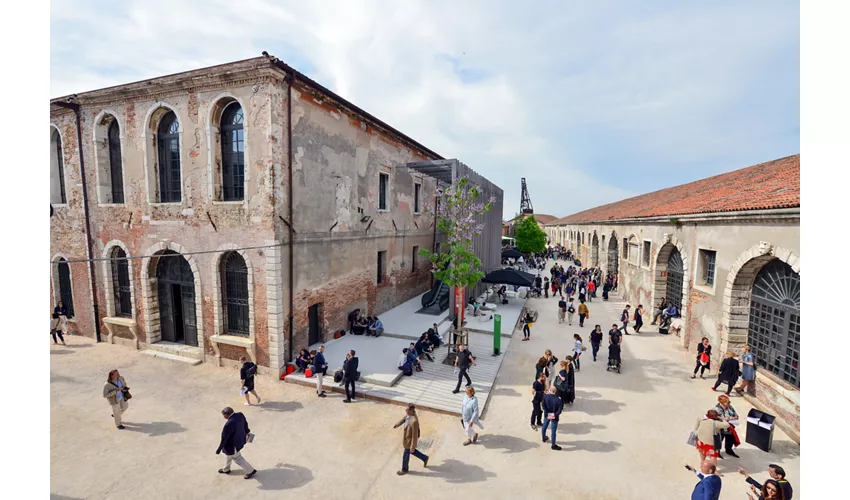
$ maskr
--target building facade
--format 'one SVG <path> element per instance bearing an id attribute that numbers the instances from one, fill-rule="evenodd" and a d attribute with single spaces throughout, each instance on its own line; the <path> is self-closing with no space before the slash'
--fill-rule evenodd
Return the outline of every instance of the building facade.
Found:
<path id="1" fill-rule="evenodd" d="M 93 337 L 99 331 L 102 340 L 223 364 L 247 354 L 261 366 L 279 374 L 299 349 L 325 340 L 347 325 L 348 313 L 355 309 L 374 316 L 428 289 L 431 281 L 430 267 L 418 250 L 434 248 L 434 217 L 425 212 L 435 206 L 438 181 L 404 165 L 413 162 L 441 160 L 440 156 L 273 57 L 257 58 L 51 100 L 51 308 L 61 299 L 70 312 L 72 332 Z"/>
<path id="2" fill-rule="evenodd" d="M 729 350 L 738 353 L 741 347 L 748 344 L 757 358 L 757 386 L 749 397 L 756 405 L 777 416 L 784 429 L 799 439 L 800 371 L 800 155 L 795 155 L 691 183 L 663 190 L 592 209 L 560 219 L 546 226 L 551 240 L 575 251 L 584 266 L 598 266 L 619 278 L 619 294 L 634 307 L 642 303 L 649 319 L 663 296 L 678 305 L 685 324 L 678 338 L 672 340 L 694 353 L 702 337 L 708 337 L 714 347 L 712 364 L 716 368 Z"/>

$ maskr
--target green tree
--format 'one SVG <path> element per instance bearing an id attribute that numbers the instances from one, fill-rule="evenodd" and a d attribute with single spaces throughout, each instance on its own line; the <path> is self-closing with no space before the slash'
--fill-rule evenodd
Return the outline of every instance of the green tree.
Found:
<path id="1" fill-rule="evenodd" d="M 539 226 L 533 215 L 530 215 L 522 220 L 522 221 L 516 228 L 515 234 L 517 250 L 524 253 L 533 253 L 542 252 L 545 248 L 546 238 L 546 234 Z"/>

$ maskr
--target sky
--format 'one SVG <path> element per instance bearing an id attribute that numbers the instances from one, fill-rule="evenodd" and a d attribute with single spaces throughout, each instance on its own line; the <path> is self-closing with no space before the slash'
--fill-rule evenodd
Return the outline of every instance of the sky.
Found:
<path id="1" fill-rule="evenodd" d="M 504 189 L 504 219 L 511 219 L 520 209 L 520 179 L 525 176 L 534 211 L 561 217 L 607 203 L 794 154 L 800 152 L 800 2 L 773 0 L 691 2 L 657 1 L 420 1 L 156 0 L 64 0 L 51 2 L 51 98 L 258 56 L 265 50 L 446 158 L 457 158 Z"/>

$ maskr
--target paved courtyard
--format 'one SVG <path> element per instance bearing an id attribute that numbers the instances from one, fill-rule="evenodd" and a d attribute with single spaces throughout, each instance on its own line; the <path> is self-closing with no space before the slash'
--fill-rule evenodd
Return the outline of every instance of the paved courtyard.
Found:
<path id="1" fill-rule="evenodd" d="M 420 498 L 523 498 L 664 499 L 688 498 L 697 478 L 683 469 L 683 463 L 697 464 L 697 452 L 684 442 L 697 417 L 714 405 L 717 395 L 710 390 L 713 380 L 689 380 L 693 356 L 674 346 L 674 340 L 651 332 L 624 338 L 623 373 L 605 372 L 604 361 L 593 363 L 588 351 L 577 375 L 577 401 L 562 417 L 557 438 L 564 450 L 553 452 L 529 426 L 530 390 L 535 360 L 549 347 L 562 359 L 567 353 L 576 331 L 586 339 L 593 324 L 610 325 L 618 317 L 621 303 L 596 300 L 589 304 L 591 317 L 584 329 L 556 324 L 556 299 L 531 299 L 528 306 L 541 312 L 529 343 L 515 337 L 506 353 L 484 419 L 479 444 L 464 447 L 462 429 L 456 417 L 420 411 L 422 434 L 420 449 L 431 457 L 428 469 L 412 458 L 410 476 L 397 477 L 401 459 L 401 430 L 391 426 L 404 415 L 401 407 L 368 400 L 345 406 L 337 393 L 319 400 L 311 388 L 260 377 L 256 388 L 265 401 L 261 406 L 243 407 L 237 370 L 181 364 L 149 358 L 126 348 L 71 338 L 66 346 L 51 347 L 51 491 L 56 499 L 280 498 L 282 493 L 307 498 L 346 499 L 357 498 L 394 499 L 406 494 Z M 739 449 L 740 459 L 720 460 L 724 498 L 745 498 L 747 487 L 735 468 L 741 464 L 759 479 L 765 479 L 767 463 L 782 463 L 799 499 L 799 446 L 777 428 L 772 453 L 765 453 L 745 443 Z M 244 413 L 257 438 L 242 451 L 259 472 L 253 480 L 217 474 L 224 457 L 214 455 L 223 421 L 219 410 L 227 404 Z M 135 394 L 126 418 L 127 431 L 114 430 L 109 407 L 101 395 L 103 382 L 110 368 L 119 368 Z M 751 407 L 740 397 L 732 400 L 740 415 Z"/>

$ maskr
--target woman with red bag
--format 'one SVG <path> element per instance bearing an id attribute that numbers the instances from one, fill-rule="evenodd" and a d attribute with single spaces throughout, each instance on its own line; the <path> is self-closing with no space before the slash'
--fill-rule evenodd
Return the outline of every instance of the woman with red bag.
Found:
<path id="1" fill-rule="evenodd" d="M 732 448 L 740 445 L 740 440 L 734 427 L 739 424 L 739 417 L 737 413 L 730 403 L 730 398 L 726 395 L 720 395 L 718 398 L 718 403 L 714 409 L 721 420 L 730 424 L 730 428 L 719 431 L 721 432 L 715 435 L 715 450 L 720 451 L 722 443 L 727 454 L 737 458 L 740 458 Z M 724 458 L 721 454 L 718 458 Z"/>
<path id="2" fill-rule="evenodd" d="M 692 379 L 696 378 L 697 371 L 700 371 L 700 378 L 704 378 L 704 372 L 710 369 L 711 346 L 707 337 L 703 337 L 701 342 L 698 346 L 697 350 L 696 365 L 692 377 Z"/>

